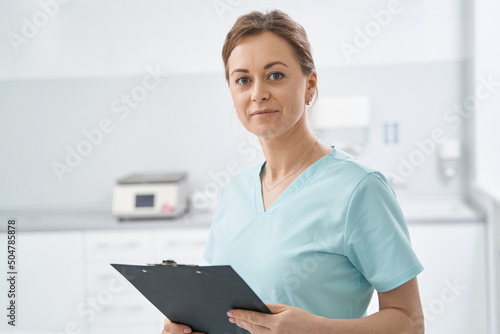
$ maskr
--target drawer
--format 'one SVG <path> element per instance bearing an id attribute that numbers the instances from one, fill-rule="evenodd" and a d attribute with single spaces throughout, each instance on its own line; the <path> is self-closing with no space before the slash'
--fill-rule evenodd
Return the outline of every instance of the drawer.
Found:
<path id="1" fill-rule="evenodd" d="M 157 231 L 154 235 L 154 241 L 155 245 L 154 254 L 158 257 L 158 261 L 165 258 L 171 258 L 179 262 L 185 258 L 203 259 L 203 252 L 205 248 L 209 233 L 209 228 L 183 228 L 181 229 L 177 229 Z"/>
<path id="2" fill-rule="evenodd" d="M 117 294 L 110 297 L 102 295 L 100 299 L 98 294 L 91 305 L 89 302 L 86 312 L 85 321 L 92 328 L 99 326 L 105 326 L 110 325 L 114 327 L 119 326 L 153 326 L 155 319 L 164 318 L 163 314 L 159 311 L 143 296 L 138 291 L 136 295 L 125 295 Z"/>
<path id="3" fill-rule="evenodd" d="M 86 279 L 87 291 L 92 294 L 103 289 L 107 289 L 113 293 L 120 294 L 139 294 L 136 288 L 122 275 L 114 268 L 111 265 L 107 264 L 93 264 L 87 265 L 85 269 L 86 273 Z"/>
<path id="4" fill-rule="evenodd" d="M 161 332 L 163 325 L 157 326 L 144 325 L 139 323 L 140 324 L 135 324 L 122 327 L 118 324 L 111 326 L 109 325 L 93 324 L 90 329 L 90 334 L 157 334 Z"/>
<path id="5" fill-rule="evenodd" d="M 126 261 L 148 261 L 152 258 L 153 252 L 152 239 L 152 235 L 150 231 L 143 232 L 131 231 L 100 231 L 96 232 L 85 232 L 85 250 L 87 261 L 109 262 Z"/>

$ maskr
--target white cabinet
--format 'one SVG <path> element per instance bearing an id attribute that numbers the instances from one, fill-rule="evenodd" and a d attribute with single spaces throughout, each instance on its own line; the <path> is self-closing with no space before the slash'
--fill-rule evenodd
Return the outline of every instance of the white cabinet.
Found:
<path id="1" fill-rule="evenodd" d="M 87 312 L 85 316 L 86 327 L 93 333 L 107 333 L 111 330 L 119 330 L 123 333 L 152 333 L 154 318 L 156 314 L 155 310 L 149 307 L 144 297 L 120 274 L 109 263 L 139 264 L 150 263 L 154 258 L 150 230 L 134 230 L 124 230 L 84 231 L 84 265 L 86 289 L 86 299 L 88 303 Z"/>
<path id="2" fill-rule="evenodd" d="M 121 229 L 77 231 L 67 232 L 50 231 L 44 232 L 18 232 L 18 270 L 17 303 L 18 309 L 16 331 L 50 334 L 56 333 L 129 334 L 157 334 L 161 332 L 164 316 L 118 272 L 109 263 L 140 264 L 159 262 L 165 258 L 171 258 L 180 263 L 205 265 L 202 255 L 209 234 L 209 226 L 197 227 L 133 228 L 125 230 Z M 13 331 L 3 320 L 0 325 L 0 333 Z M 6 280 L 0 280 L 0 291 L 7 291 Z M 6 236 L 3 232 L 0 246 L 5 249 Z"/>
<path id="3" fill-rule="evenodd" d="M 158 260 L 169 258 L 174 260 L 179 263 L 203 265 L 209 265 L 203 258 L 203 253 L 209 234 L 209 227 L 205 228 L 188 228 L 164 230 L 155 230 L 154 235 L 155 255 Z"/>
<path id="4" fill-rule="evenodd" d="M 209 265 L 203 258 L 203 253 L 209 234 L 209 226 L 205 227 L 191 227 L 172 229 L 158 229 L 153 232 L 154 252 L 156 260 L 155 262 L 159 262 L 164 259 L 172 259 L 179 263 L 186 264 Z M 155 329 L 160 332 L 165 318 L 162 314 L 158 312 L 159 316 L 155 317 Z"/>
<path id="5" fill-rule="evenodd" d="M 83 259 L 81 232 L 24 232 L 17 232 L 17 243 L 18 277 L 17 288 L 18 294 L 17 303 L 18 309 L 16 331 L 39 333 L 60 333 L 84 331 L 84 320 L 79 314 L 84 302 L 84 291 L 82 257 Z M 1 321 L 0 332 L 11 332 L 13 328 L 7 328 L 6 321 Z M 2 278 L 1 292 L 7 291 Z M 2 245 L 6 239 L 4 233 L 2 239 Z"/>
<path id="6" fill-rule="evenodd" d="M 487 334 L 487 288 L 486 245 L 485 224 L 480 222 L 434 223 L 426 222 L 424 223 L 409 223 L 409 229 L 413 247 L 424 267 L 424 271 L 418 276 L 418 280 L 422 304 L 424 311 L 426 327 L 426 334 L 440 334 L 444 333 L 465 334 L 473 333 L 478 334 Z M 369 314 L 378 310 L 378 301 L 375 297 L 369 307 Z"/>
<path id="7" fill-rule="evenodd" d="M 161 330 L 164 319 L 163 314 L 159 311 L 119 273 L 109 263 L 142 264 L 160 262 L 165 258 L 171 258 L 180 263 L 204 264 L 202 256 L 209 230 L 209 226 L 201 228 L 164 228 L 140 230 L 136 229 L 124 230 L 88 231 L 84 232 L 85 255 L 84 260 L 87 299 L 94 301 L 86 316 L 85 321 L 90 333 L 95 334 L 115 333 L 126 334 L 158 334 Z"/>

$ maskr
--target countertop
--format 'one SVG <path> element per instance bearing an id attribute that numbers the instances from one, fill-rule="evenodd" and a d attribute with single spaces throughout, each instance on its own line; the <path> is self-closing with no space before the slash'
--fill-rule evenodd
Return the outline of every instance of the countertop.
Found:
<path id="1" fill-rule="evenodd" d="M 473 192 L 477 195 L 484 196 L 488 197 L 495 205 L 500 206 L 500 184 L 487 184 L 475 182 L 473 182 L 472 185 Z"/>
<path id="2" fill-rule="evenodd" d="M 188 226 L 195 227 L 209 227 L 212 221 L 213 213 L 197 213 L 189 212 L 178 218 L 160 219 L 128 220 L 120 221 L 109 211 L 88 209 L 84 210 L 41 211 L 37 210 L 17 212 L 11 211 L 4 211 L 0 212 L 1 232 L 5 232 L 8 219 L 15 218 L 18 231 L 37 231 L 60 230 L 88 230 L 111 229 L 155 228 L 175 228 Z"/>
<path id="3" fill-rule="evenodd" d="M 446 198 L 440 197 L 427 197 L 423 198 L 403 198 L 399 199 L 399 203 L 408 223 L 427 222 L 484 222 L 484 215 L 478 207 L 469 201 L 459 197 L 450 197 Z"/>
<path id="4" fill-rule="evenodd" d="M 15 218 L 17 222 L 16 226 L 18 231 L 83 230 L 116 229 L 151 228 L 206 227 L 210 227 L 213 216 L 213 212 L 189 212 L 178 218 L 147 220 L 130 220 L 120 221 L 112 215 L 111 210 L 99 209 L 68 209 L 56 210 L 51 210 L 0 211 L 0 231 L 5 233 L 8 219 Z M 408 198 L 398 199 L 408 224 L 419 223 L 473 222 L 484 222 L 484 217 L 474 206 L 459 198 Z"/>

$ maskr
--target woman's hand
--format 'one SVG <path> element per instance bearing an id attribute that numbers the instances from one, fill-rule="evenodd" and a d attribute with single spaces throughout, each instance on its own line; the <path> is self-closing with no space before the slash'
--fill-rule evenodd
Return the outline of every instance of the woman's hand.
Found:
<path id="1" fill-rule="evenodd" d="M 281 304 L 266 304 L 266 305 L 273 314 L 267 314 L 259 312 L 237 309 L 228 311 L 229 321 L 249 331 L 253 334 L 270 334 L 277 333 L 281 334 L 308 333 L 314 333 L 321 325 L 321 318 L 300 308 L 290 306 Z"/>
<path id="2" fill-rule="evenodd" d="M 162 330 L 161 334 L 183 334 L 187 333 L 196 334 L 203 334 L 205 333 L 197 332 L 192 332 L 190 327 L 186 325 L 174 323 L 172 322 L 167 318 L 165 318 L 163 330 Z"/>

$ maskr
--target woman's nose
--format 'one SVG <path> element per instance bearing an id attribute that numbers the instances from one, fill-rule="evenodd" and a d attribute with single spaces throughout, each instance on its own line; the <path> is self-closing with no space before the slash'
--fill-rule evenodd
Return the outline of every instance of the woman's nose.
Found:
<path id="1" fill-rule="evenodd" d="M 263 82 L 259 80 L 256 80 L 254 84 L 252 94 L 252 101 L 256 102 L 260 102 L 264 100 L 268 100 L 270 96 L 270 93 L 268 89 L 267 90 L 267 85 Z"/>

